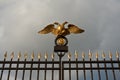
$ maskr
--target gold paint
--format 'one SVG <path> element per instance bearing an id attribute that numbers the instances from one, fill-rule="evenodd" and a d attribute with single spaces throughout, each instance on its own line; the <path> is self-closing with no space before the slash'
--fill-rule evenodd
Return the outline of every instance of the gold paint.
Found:
<path id="1" fill-rule="evenodd" d="M 111 59 L 112 58 L 112 54 L 109 50 L 109 58 Z"/>
<path id="2" fill-rule="evenodd" d="M 7 57 L 7 52 L 5 52 L 4 57 L 5 60 Z"/>
<path id="3" fill-rule="evenodd" d="M 55 57 L 54 52 L 51 56 L 52 59 L 54 59 L 54 55 Z"/>
<path id="4" fill-rule="evenodd" d="M 46 52 L 45 54 L 45 59 L 47 59 L 48 58 L 48 54 Z"/>
<path id="5" fill-rule="evenodd" d="M 105 53 L 103 51 L 102 56 L 102 58 L 106 59 L 105 58 Z"/>
<path id="6" fill-rule="evenodd" d="M 27 60 L 28 55 L 26 52 L 24 55 L 25 60 L 26 58 Z"/>
<path id="7" fill-rule="evenodd" d="M 71 53 L 69 51 L 68 55 L 68 59 L 71 59 Z"/>
<path id="8" fill-rule="evenodd" d="M 92 54 L 90 50 L 89 51 L 89 58 L 91 59 L 92 58 Z"/>
<path id="9" fill-rule="evenodd" d="M 76 50 L 75 51 L 75 58 L 78 59 L 78 54 Z"/>
<path id="10" fill-rule="evenodd" d="M 76 34 L 84 32 L 84 30 L 72 24 L 68 24 L 68 28 L 66 28 L 63 26 L 69 22 L 65 22 L 61 24 L 60 24 L 57 22 L 53 23 L 55 24 L 50 24 L 48 25 L 43 29 L 38 32 L 40 34 L 47 34 L 51 32 L 53 34 L 57 36 L 59 35 L 64 36 L 69 35 L 71 33 L 75 33 Z M 55 28 L 55 25 L 57 25 L 57 28 Z"/>
<path id="11" fill-rule="evenodd" d="M 116 53 L 116 58 L 119 58 L 119 54 L 117 50 Z"/>
<path id="12" fill-rule="evenodd" d="M 98 59 L 98 55 L 99 56 L 97 51 L 96 54 L 96 59 Z"/>
<path id="13" fill-rule="evenodd" d="M 65 42 L 64 38 L 60 38 L 57 40 L 57 44 L 60 45 L 64 45 L 65 43 Z"/>
<path id="14" fill-rule="evenodd" d="M 82 57 L 84 60 L 85 57 L 85 53 L 83 51 L 82 53 Z"/>
<path id="15" fill-rule="evenodd" d="M 12 52 L 11 55 L 11 59 L 15 58 L 14 57 L 14 52 Z"/>
<path id="16" fill-rule="evenodd" d="M 38 54 L 38 59 L 40 59 L 41 58 L 41 54 L 39 52 Z"/>
<path id="17" fill-rule="evenodd" d="M 21 57 L 21 52 L 19 52 L 18 55 L 18 59 L 22 58 Z"/>
<path id="18" fill-rule="evenodd" d="M 34 59 L 34 52 L 31 54 L 31 58 Z"/>
<path id="19" fill-rule="evenodd" d="M 56 28 L 59 30 L 63 29 L 59 26 Z"/>

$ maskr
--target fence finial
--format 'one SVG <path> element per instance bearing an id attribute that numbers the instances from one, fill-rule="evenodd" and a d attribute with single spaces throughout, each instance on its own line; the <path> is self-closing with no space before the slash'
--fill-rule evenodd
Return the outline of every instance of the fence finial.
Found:
<path id="1" fill-rule="evenodd" d="M 110 50 L 109 53 L 109 58 L 112 59 L 112 54 Z"/>
<path id="2" fill-rule="evenodd" d="M 45 54 L 45 59 L 49 58 L 48 57 L 47 51 Z"/>
<path id="3" fill-rule="evenodd" d="M 14 52 L 12 52 L 10 56 L 11 56 L 11 59 L 15 58 L 14 57 Z"/>
<path id="4" fill-rule="evenodd" d="M 24 57 L 26 60 L 28 56 L 27 52 L 25 52 Z"/>
<path id="5" fill-rule="evenodd" d="M 7 57 L 7 50 L 4 55 L 4 59 L 8 58 Z"/>
<path id="6" fill-rule="evenodd" d="M 21 57 L 21 52 L 19 52 L 18 55 L 18 59 L 22 58 Z"/>
<path id="7" fill-rule="evenodd" d="M 78 53 L 75 49 L 75 58 L 78 59 Z"/>
<path id="8" fill-rule="evenodd" d="M 31 58 L 34 59 L 34 50 L 32 54 L 31 53 Z"/>
<path id="9" fill-rule="evenodd" d="M 54 59 L 55 55 L 54 56 L 54 51 L 51 55 L 51 58 Z"/>
<path id="10" fill-rule="evenodd" d="M 82 53 L 82 59 L 86 58 L 85 57 L 85 53 L 83 51 Z"/>
<path id="11" fill-rule="evenodd" d="M 98 50 L 96 53 L 96 58 L 97 60 L 99 55 L 98 54 Z"/>
<path id="12" fill-rule="evenodd" d="M 41 57 L 41 53 L 38 53 L 38 59 L 42 58 Z"/>
<path id="13" fill-rule="evenodd" d="M 92 58 L 92 54 L 90 50 L 89 51 L 89 58 L 91 59 Z"/>
<path id="14" fill-rule="evenodd" d="M 106 59 L 105 58 L 105 54 L 103 50 L 102 54 L 102 58 Z"/>
<path id="15" fill-rule="evenodd" d="M 68 59 L 71 59 L 71 53 L 69 51 L 68 55 Z"/>
<path id="16" fill-rule="evenodd" d="M 117 50 L 116 53 L 116 58 L 119 58 L 119 54 Z"/>

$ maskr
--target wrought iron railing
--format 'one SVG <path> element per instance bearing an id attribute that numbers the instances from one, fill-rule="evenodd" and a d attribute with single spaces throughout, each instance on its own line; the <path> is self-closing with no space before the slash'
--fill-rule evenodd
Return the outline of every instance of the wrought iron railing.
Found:
<path id="1" fill-rule="evenodd" d="M 119 73 L 120 69 L 119 53 L 117 52 L 116 51 L 116 56 L 117 57 L 113 58 L 111 53 L 109 53 L 109 59 L 107 58 L 106 57 L 105 53 L 102 53 L 102 58 L 99 58 L 98 53 L 94 54 L 93 54 L 90 51 L 88 55 L 89 59 L 86 59 L 85 53 L 82 53 L 81 58 L 79 58 L 78 53 L 75 52 L 75 58 L 71 57 L 71 55 L 70 53 L 66 54 L 68 55 L 68 59 L 67 60 L 65 59 L 61 62 L 58 60 L 54 59 L 54 54 L 51 55 L 51 59 L 49 58 L 47 52 L 44 57 L 46 59 L 41 58 L 41 54 L 38 54 L 37 57 L 39 58 L 35 59 L 34 57 L 34 53 L 31 54 L 31 58 L 30 59 L 26 58 L 29 56 L 26 54 L 24 54 L 24 59 L 21 59 L 21 53 L 18 54 L 18 58 L 16 61 L 14 58 L 14 53 L 11 54 L 11 56 L 10 60 L 7 60 L 7 53 L 5 53 L 4 58 L 4 60 L 1 60 L 0 63 L 0 80 L 119 80 L 120 72 Z M 95 58 L 93 60 L 93 55 L 96 55 L 95 56 Z"/>

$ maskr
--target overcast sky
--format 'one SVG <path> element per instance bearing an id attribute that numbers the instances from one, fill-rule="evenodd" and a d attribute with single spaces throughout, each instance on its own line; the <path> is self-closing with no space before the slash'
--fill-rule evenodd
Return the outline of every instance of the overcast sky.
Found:
<path id="1" fill-rule="evenodd" d="M 97 51 L 101 52 L 102 51 L 108 52 L 110 49 L 114 54 L 116 50 L 120 51 L 120 0 L 0 0 L 0 53 L 2 57 L 5 51 L 9 51 L 8 52 L 9 55 L 12 51 L 16 51 L 16 56 L 19 51 L 23 52 L 27 52 L 31 53 L 32 51 L 44 53 L 45 52 L 51 53 L 53 52 L 54 42 L 55 36 L 50 34 L 45 35 L 41 35 L 37 33 L 38 31 L 42 29 L 47 25 L 55 22 L 56 21 L 60 23 L 63 23 L 64 21 L 68 21 L 68 22 L 76 25 L 81 28 L 85 30 L 85 32 L 81 34 L 75 35 L 74 34 L 67 36 L 67 37 L 69 41 L 68 46 L 69 44 L 69 51 L 73 53 L 75 49 L 79 52 L 85 51 L 86 53 L 90 48 L 93 52 Z"/>

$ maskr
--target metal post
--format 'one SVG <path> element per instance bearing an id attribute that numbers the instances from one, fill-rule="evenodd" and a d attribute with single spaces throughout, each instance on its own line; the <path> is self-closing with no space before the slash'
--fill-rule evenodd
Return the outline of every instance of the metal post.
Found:
<path id="1" fill-rule="evenodd" d="M 62 80 L 61 76 L 62 77 L 61 75 L 62 71 L 61 63 L 62 61 L 61 62 L 62 56 L 60 54 L 59 59 L 59 80 Z M 62 54 L 62 52 L 59 53 Z"/>

